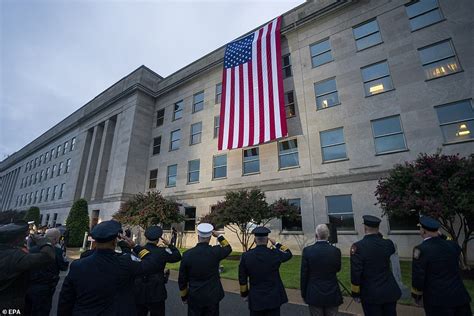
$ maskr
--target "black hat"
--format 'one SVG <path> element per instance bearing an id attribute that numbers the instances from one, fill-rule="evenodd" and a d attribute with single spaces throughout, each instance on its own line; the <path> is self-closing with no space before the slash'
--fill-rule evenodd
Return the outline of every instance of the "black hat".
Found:
<path id="1" fill-rule="evenodd" d="M 157 240 L 162 236 L 163 232 L 162 228 L 159 226 L 149 226 L 145 231 L 145 236 L 148 240 L 152 241 L 156 241 Z"/>
<path id="2" fill-rule="evenodd" d="M 8 242 L 10 241 L 17 236 L 26 235 L 29 229 L 29 226 L 27 222 L 22 220 L 20 220 L 4 225 L 0 225 L 0 242 Z"/>
<path id="3" fill-rule="evenodd" d="M 435 219 L 431 217 L 427 216 L 421 216 L 419 220 L 421 226 L 425 229 L 429 231 L 438 231 L 438 230 L 440 227 L 440 223 Z"/>
<path id="4" fill-rule="evenodd" d="M 363 224 L 369 227 L 378 228 L 380 224 L 381 220 L 381 219 L 375 216 L 369 215 L 364 215 L 363 218 Z"/>
<path id="5" fill-rule="evenodd" d="M 122 228 L 120 223 L 114 220 L 110 220 L 108 221 L 104 221 L 98 224 L 92 229 L 91 234 L 92 238 L 97 242 L 100 243 L 104 243 L 113 240 L 117 237 L 119 233 Z"/>
<path id="6" fill-rule="evenodd" d="M 252 234 L 253 234 L 258 237 L 263 237 L 268 236 L 268 235 L 271 231 L 267 228 L 262 226 L 260 226 L 253 229 Z"/>

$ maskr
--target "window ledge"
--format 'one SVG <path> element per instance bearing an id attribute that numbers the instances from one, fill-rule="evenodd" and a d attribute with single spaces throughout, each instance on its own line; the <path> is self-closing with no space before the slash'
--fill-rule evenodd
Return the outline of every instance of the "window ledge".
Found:
<path id="1" fill-rule="evenodd" d="M 356 53 L 364 51 L 369 49 L 383 44 L 384 43 L 383 39 L 382 41 L 378 43 L 368 47 L 355 51 L 358 52 Z M 379 28 L 379 32 L 380 34 L 380 30 Z M 374 32 L 373 34 L 375 34 Z M 357 47 L 356 48 L 357 50 Z"/>
<path id="2" fill-rule="evenodd" d="M 433 78 L 427 79 L 425 79 L 425 82 L 427 82 L 442 78 L 448 77 L 456 74 L 463 73 L 464 71 L 462 68 L 461 70 L 441 76 Z M 457 55 L 456 56 L 457 58 Z"/>
<path id="3" fill-rule="evenodd" d="M 197 184 L 201 182 L 198 181 L 193 181 L 195 182 L 187 182 L 187 185 Z"/>
<path id="4" fill-rule="evenodd" d="M 318 109 L 318 108 L 316 104 L 316 111 L 321 111 L 325 110 L 341 105 L 341 102 L 337 103 L 333 105 L 323 108 Z"/>
<path id="5" fill-rule="evenodd" d="M 348 158 L 343 158 L 339 159 L 336 159 L 327 161 L 323 161 L 322 164 L 336 163 L 337 162 L 347 161 L 350 159 Z"/>
<path id="6" fill-rule="evenodd" d="M 177 185 L 171 186 L 166 185 L 165 188 L 175 188 L 176 186 Z"/>
<path id="7" fill-rule="evenodd" d="M 388 235 L 419 235 L 419 230 L 390 230 L 388 233 Z"/>
<path id="8" fill-rule="evenodd" d="M 459 141 L 445 142 L 441 145 L 446 146 L 452 145 L 459 144 L 460 144 L 468 142 L 473 142 L 474 140 L 474 138 L 470 138 L 472 139 L 461 140 Z"/>
<path id="9" fill-rule="evenodd" d="M 384 94 L 395 90 L 395 88 L 391 88 L 393 89 L 388 90 L 378 93 L 370 95 L 365 95 L 365 99 L 366 98 L 372 97 Z"/>
<path id="10" fill-rule="evenodd" d="M 430 24 L 424 26 L 415 30 L 411 30 L 411 33 L 424 29 L 439 23 L 446 21 L 446 18 L 444 18 L 440 20 Z"/>
<path id="11" fill-rule="evenodd" d="M 224 180 L 228 178 L 226 177 L 220 177 L 218 178 L 212 178 L 212 181 L 219 180 Z"/>
<path id="12" fill-rule="evenodd" d="M 406 149 L 390 151 L 380 153 L 376 153 L 375 156 L 380 156 L 392 154 L 406 152 L 410 151 L 409 150 L 407 147 Z"/>
<path id="13" fill-rule="evenodd" d="M 281 171 L 293 169 L 300 168 L 300 165 L 296 165 L 298 166 L 292 166 L 280 168 L 279 167 L 278 171 Z"/>
<path id="14" fill-rule="evenodd" d="M 304 235 L 304 232 L 302 231 L 289 231 L 283 230 L 281 231 L 280 231 L 279 235 Z"/>
<path id="15" fill-rule="evenodd" d="M 243 173 L 242 176 L 247 176 L 258 175 L 261 173 L 259 172 L 254 172 L 252 173 Z"/>
<path id="16" fill-rule="evenodd" d="M 180 149 L 178 148 L 174 149 L 169 149 L 169 152 L 176 151 Z"/>

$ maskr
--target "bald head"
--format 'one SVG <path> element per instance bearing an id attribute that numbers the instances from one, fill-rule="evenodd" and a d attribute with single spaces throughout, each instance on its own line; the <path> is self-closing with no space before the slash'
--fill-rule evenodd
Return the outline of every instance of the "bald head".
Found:
<path id="1" fill-rule="evenodd" d="M 53 245 L 57 244 L 58 243 L 61 236 L 61 234 L 59 230 L 55 228 L 51 228 L 51 229 L 46 230 L 45 236 L 50 240 Z"/>
<path id="2" fill-rule="evenodd" d="M 316 228 L 315 232 L 317 240 L 328 240 L 329 234 L 329 230 L 327 225 L 325 224 L 319 224 Z"/>

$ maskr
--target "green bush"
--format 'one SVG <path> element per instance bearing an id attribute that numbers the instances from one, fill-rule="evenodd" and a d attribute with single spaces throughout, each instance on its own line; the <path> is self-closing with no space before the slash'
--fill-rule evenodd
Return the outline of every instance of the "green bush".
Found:
<path id="1" fill-rule="evenodd" d="M 37 227 L 40 223 L 40 210 L 38 207 L 34 206 L 33 206 L 29 208 L 25 215 L 24 220 L 28 222 L 30 221 L 34 221 Z"/>
<path id="2" fill-rule="evenodd" d="M 82 246 L 84 236 L 84 232 L 89 232 L 89 221 L 88 206 L 87 201 L 83 199 L 78 199 L 80 200 L 75 201 L 69 213 L 68 217 L 66 221 L 66 226 L 69 232 L 69 237 L 68 246 L 77 247 Z"/>

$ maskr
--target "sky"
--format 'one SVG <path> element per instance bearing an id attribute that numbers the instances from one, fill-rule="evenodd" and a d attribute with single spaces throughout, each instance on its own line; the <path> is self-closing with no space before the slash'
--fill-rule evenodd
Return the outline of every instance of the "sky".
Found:
<path id="1" fill-rule="evenodd" d="M 145 65 L 159 74 L 165 77 L 245 33 L 304 2 L 304 0 L 216 0 L 212 1 L 154 0 L 145 1 L 89 0 L 0 0 L 0 161 L 19 150 L 106 89 L 141 65 Z"/>

